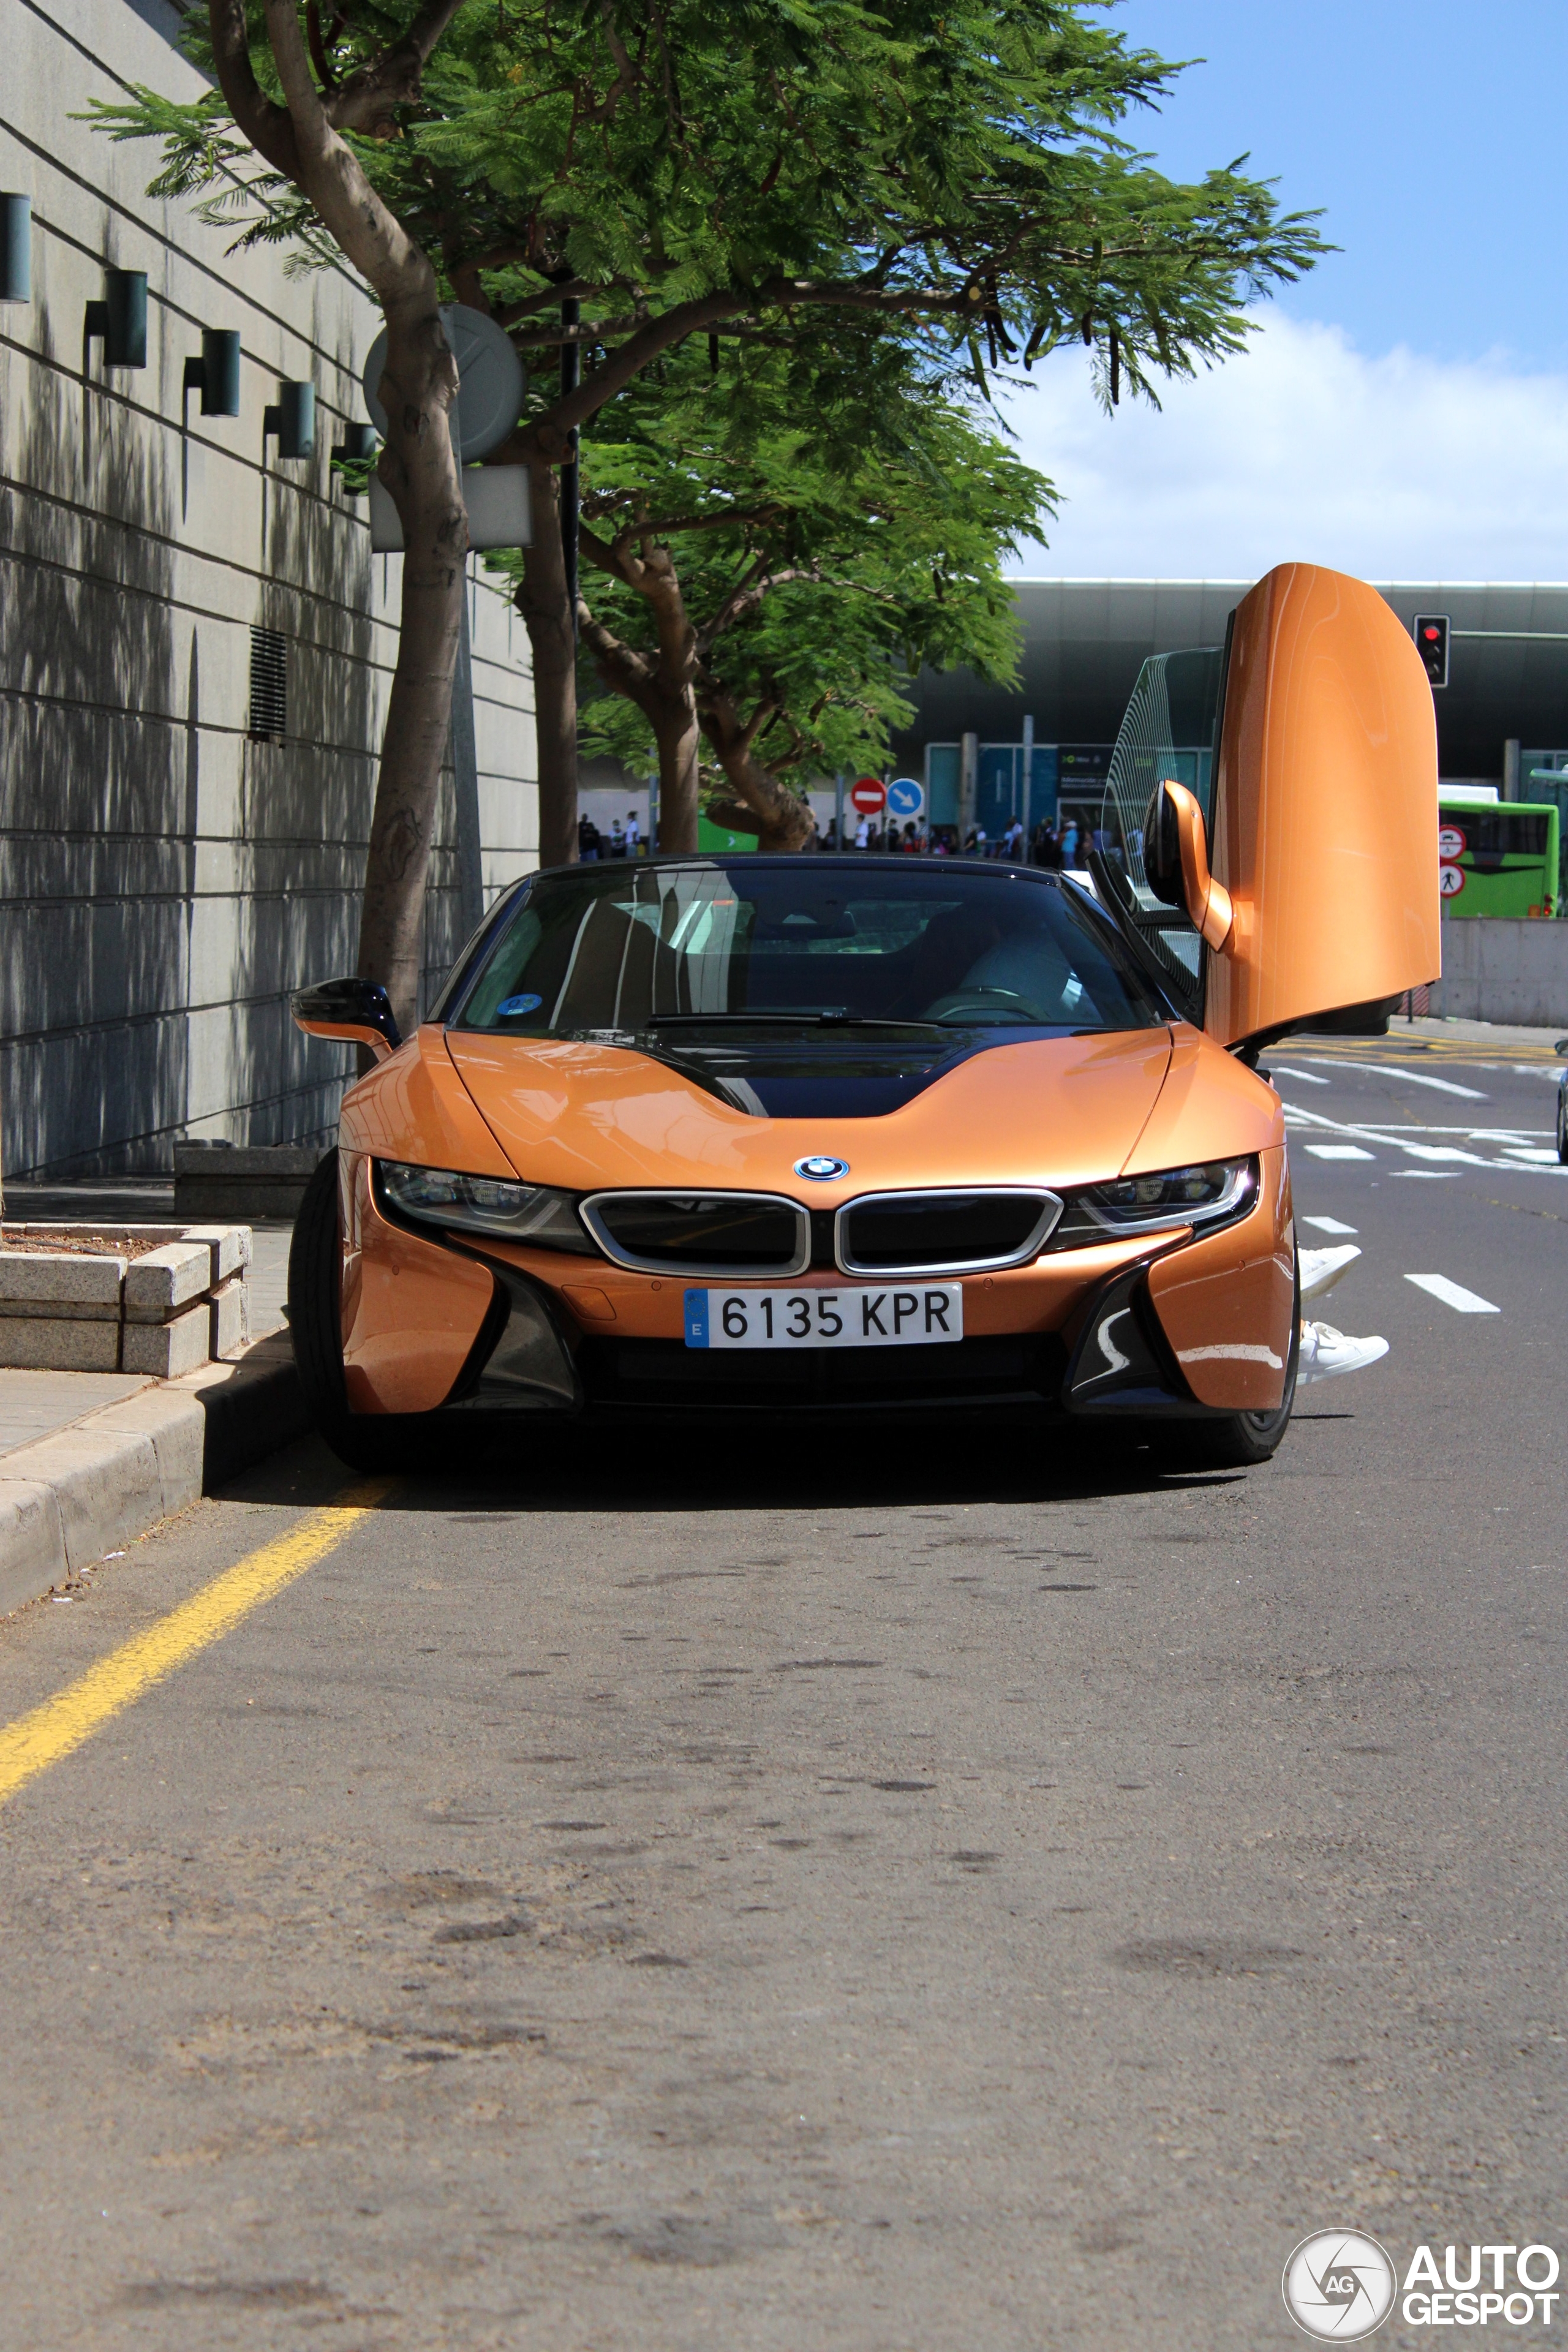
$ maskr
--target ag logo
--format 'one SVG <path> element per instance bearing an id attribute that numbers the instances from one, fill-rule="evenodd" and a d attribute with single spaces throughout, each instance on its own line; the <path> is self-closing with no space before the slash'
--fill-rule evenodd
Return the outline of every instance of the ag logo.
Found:
<path id="1" fill-rule="evenodd" d="M 1300 2243 L 1286 2264 L 1281 2286 L 1287 2312 L 1306 2334 L 1319 2340 L 1353 2342 L 1370 2335 L 1386 2319 L 1394 2301 L 1397 2282 L 1391 2258 L 1375 2240 L 1352 2230 L 1316 2232 Z"/>

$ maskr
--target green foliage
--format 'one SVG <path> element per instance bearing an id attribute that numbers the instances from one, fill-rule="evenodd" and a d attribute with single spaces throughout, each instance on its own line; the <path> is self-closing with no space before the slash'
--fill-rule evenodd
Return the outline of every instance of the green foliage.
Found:
<path id="1" fill-rule="evenodd" d="M 964 367 L 978 388 L 998 369 L 1074 337 L 1091 346 L 1106 399 L 1241 348 L 1247 300 L 1309 265 L 1323 247 L 1309 215 L 1279 216 L 1269 189 L 1234 163 L 1189 186 L 1168 181 L 1120 136 L 1130 112 L 1159 100 L 1176 69 L 1110 29 L 1079 0 L 609 0 L 564 11 L 556 0 L 465 0 L 425 68 L 419 89 L 351 142 L 388 205 L 458 285 L 476 278 L 523 341 L 547 345 L 565 276 L 604 353 L 695 301 L 723 299 L 741 331 L 790 331 L 824 305 L 849 310 Z M 216 93 L 181 108 L 142 91 L 98 115 L 115 134 L 163 141 L 163 190 L 195 194 L 239 242 L 292 240 L 318 259 L 326 247 L 290 189 L 247 158 Z M 310 24 L 328 101 L 405 29 L 414 9 L 404 0 Z M 253 58 L 262 87 L 276 93 L 258 0 L 249 0 Z"/>
<path id="2" fill-rule="evenodd" d="M 703 349 L 689 343 L 671 364 L 664 384 L 643 379 L 605 412 L 583 449 L 584 517 L 600 545 L 669 550 L 697 644 L 699 704 L 721 692 L 745 720 L 765 712 L 755 757 L 787 780 L 883 762 L 889 731 L 910 715 L 901 688 L 921 666 L 965 663 L 990 678 L 1011 680 L 1017 653 L 1013 596 L 1000 567 L 1020 541 L 1037 535 L 1052 506 L 1050 486 L 885 339 L 865 329 L 855 339 L 824 332 L 784 350 L 726 342 L 714 372 Z M 595 680 L 584 680 L 584 746 L 647 766 L 653 737 L 635 707 Z M 641 593 L 584 562 L 583 592 L 595 618 L 638 652 L 658 652 L 657 615 Z"/>

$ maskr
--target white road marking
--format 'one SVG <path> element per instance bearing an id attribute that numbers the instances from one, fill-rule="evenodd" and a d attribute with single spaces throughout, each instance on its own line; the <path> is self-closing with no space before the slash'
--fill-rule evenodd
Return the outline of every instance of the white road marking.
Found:
<path id="1" fill-rule="evenodd" d="M 1344 1122 L 1289 1103 L 1281 1104 L 1289 1129 L 1299 1132 L 1302 1128 L 1328 1136 L 1349 1138 L 1421 1159 L 1447 1160 L 1519 1173 L 1561 1173 L 1554 1155 L 1525 1156 L 1526 1139 L 1549 1132 L 1521 1129 L 1498 1129 L 1410 1122 L 1394 1126 Z M 1492 1159 L 1462 1148 L 1458 1140 L 1432 1145 L 1414 1139 L 1438 1137 L 1498 1145 L 1515 1155 Z M 1302 1148 L 1315 1156 L 1325 1158 L 1376 1157 L 1366 1153 L 1303 1142 Z"/>
<path id="2" fill-rule="evenodd" d="M 1500 1311 L 1496 1306 L 1439 1274 L 1406 1274 L 1405 1279 L 1458 1312 L 1472 1314 L 1495 1314 Z"/>
<path id="3" fill-rule="evenodd" d="M 1322 1233 L 1340 1235 L 1354 1234 L 1358 1229 L 1331 1217 L 1319 1216 L 1302 1217 L 1301 1222 Z"/>
<path id="4" fill-rule="evenodd" d="M 1509 1145 L 1503 1147 L 1506 1156 L 1511 1159 L 1535 1164 L 1559 1164 L 1557 1150 Z"/>
<path id="5" fill-rule="evenodd" d="M 1405 1169 L 1392 1171 L 1394 1178 L 1416 1181 L 1455 1181 L 1458 1173 L 1458 1170 Z"/>
<path id="6" fill-rule="evenodd" d="M 1319 1066 L 1356 1070 L 1384 1076 L 1390 1076 L 1472 1100 L 1484 1101 L 1490 1098 L 1479 1090 L 1392 1065 L 1375 1065 L 1336 1058 L 1333 1064 Z"/>
<path id="7" fill-rule="evenodd" d="M 1363 1149 L 1358 1145 L 1320 1144 L 1309 1143 L 1304 1148 L 1311 1156 L 1327 1160 L 1371 1161 L 1375 1158 L 1374 1154 Z"/>
<path id="8" fill-rule="evenodd" d="M 1275 1067 L 1285 1076 L 1323 1086 L 1331 1085 L 1332 1080 L 1301 1069 L 1276 1064 Z"/>

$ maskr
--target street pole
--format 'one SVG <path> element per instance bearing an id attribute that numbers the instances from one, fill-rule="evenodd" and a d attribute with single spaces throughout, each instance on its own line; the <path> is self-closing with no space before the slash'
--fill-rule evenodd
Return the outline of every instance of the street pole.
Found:
<path id="1" fill-rule="evenodd" d="M 845 779 L 843 772 L 838 771 L 836 779 L 836 799 L 835 844 L 836 851 L 841 853 L 844 848 L 845 803 Z"/>
<path id="2" fill-rule="evenodd" d="M 1034 748 L 1035 721 L 1032 714 L 1024 716 L 1022 726 L 1022 750 L 1023 770 L 1021 814 L 1024 827 L 1024 858 L 1026 863 L 1032 863 L 1032 780 Z"/>
<path id="3" fill-rule="evenodd" d="M 659 811 L 659 773 L 657 769 L 649 772 L 648 791 L 647 855 L 651 857 L 657 854 L 658 846 Z"/>
<path id="4" fill-rule="evenodd" d="M 478 929 L 483 915 L 482 862 L 472 675 L 468 567 L 465 559 L 457 658 L 454 677 L 450 722 L 454 782 L 455 823 L 460 940 L 466 940 Z"/>
<path id="5" fill-rule="evenodd" d="M 570 457 L 561 468 L 561 522 L 563 561 L 574 643 L 577 643 L 578 623 L 577 614 L 579 574 L 579 432 L 574 426 L 570 433 Z M 560 354 L 560 391 L 563 399 L 578 389 L 581 379 L 581 346 L 574 341 L 562 343 Z M 568 298 L 562 302 L 563 327 L 575 327 L 580 322 L 580 301 Z"/>

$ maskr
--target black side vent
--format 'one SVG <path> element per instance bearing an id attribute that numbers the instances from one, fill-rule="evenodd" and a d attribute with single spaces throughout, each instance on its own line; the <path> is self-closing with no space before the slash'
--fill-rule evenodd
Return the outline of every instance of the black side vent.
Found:
<path id="1" fill-rule="evenodd" d="M 253 740 L 283 742 L 287 728 L 287 641 L 280 632 L 253 625 L 250 633 L 249 707 L 248 733 Z"/>

